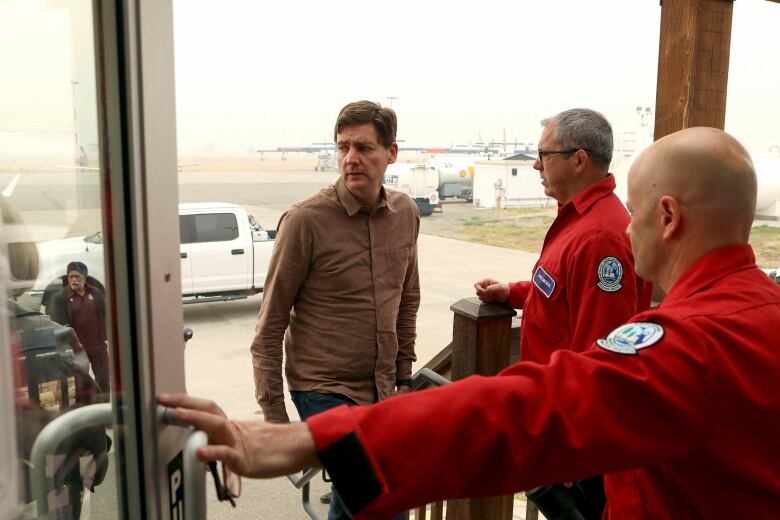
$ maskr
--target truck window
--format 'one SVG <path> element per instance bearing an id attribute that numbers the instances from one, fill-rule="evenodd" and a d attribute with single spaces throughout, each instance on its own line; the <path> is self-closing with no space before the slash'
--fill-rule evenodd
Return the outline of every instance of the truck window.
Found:
<path id="1" fill-rule="evenodd" d="M 193 222 L 191 216 L 181 215 L 179 216 L 180 226 L 180 243 L 184 244 L 193 243 Z"/>
<path id="2" fill-rule="evenodd" d="M 188 215 L 183 217 L 186 219 L 192 219 L 192 224 L 190 242 L 195 243 L 206 242 L 230 241 L 238 238 L 239 234 L 237 220 L 235 215 L 230 213 L 216 213 L 210 214 Z"/>

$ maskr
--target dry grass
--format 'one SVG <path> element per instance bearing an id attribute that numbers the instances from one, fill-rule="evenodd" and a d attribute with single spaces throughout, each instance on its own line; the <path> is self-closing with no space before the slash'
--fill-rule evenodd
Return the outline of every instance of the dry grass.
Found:
<path id="1" fill-rule="evenodd" d="M 421 232 L 428 234 L 478 243 L 532 252 L 540 252 L 546 232 L 555 217 L 555 208 L 534 208 L 491 210 L 478 210 L 462 209 L 458 211 L 450 211 L 450 206 L 446 206 L 442 215 L 437 214 L 422 220 Z"/>
<path id="2" fill-rule="evenodd" d="M 765 268 L 776 268 L 780 267 L 780 227 L 765 225 L 755 225 L 752 230 L 750 240 L 755 252 L 758 265 Z"/>
<path id="3" fill-rule="evenodd" d="M 556 214 L 555 208 L 535 208 L 492 210 L 480 210 L 465 206 L 454 211 L 450 205 L 445 205 L 444 213 L 422 219 L 421 232 L 428 234 L 489 245 L 539 253 L 542 247 L 545 235 Z M 766 268 L 780 268 L 780 227 L 759 223 L 754 226 L 750 238 L 750 242 L 754 249 L 758 266 Z"/>

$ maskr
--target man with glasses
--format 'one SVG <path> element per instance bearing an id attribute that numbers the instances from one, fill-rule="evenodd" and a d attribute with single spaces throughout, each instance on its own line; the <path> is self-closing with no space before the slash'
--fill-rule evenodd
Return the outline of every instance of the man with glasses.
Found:
<path id="1" fill-rule="evenodd" d="M 508 283 L 489 278 L 478 281 L 475 286 L 477 296 L 483 301 L 504 303 L 511 307 L 523 310 L 520 347 L 521 360 L 548 363 L 556 350 L 581 351 L 638 312 L 648 308 L 651 296 L 650 285 L 636 276 L 629 242 L 625 233 L 629 220 L 628 212 L 614 193 L 615 181 L 609 170 L 613 149 L 612 127 L 602 114 L 589 109 L 577 108 L 564 111 L 543 122 L 544 127 L 538 147 L 538 157 L 533 166 L 539 171 L 545 194 L 558 202 L 558 213 L 545 238 L 540 257 L 533 270 L 531 281 Z M 605 501 L 601 477 L 557 488 L 571 496 L 586 519 L 600 519 Z"/>

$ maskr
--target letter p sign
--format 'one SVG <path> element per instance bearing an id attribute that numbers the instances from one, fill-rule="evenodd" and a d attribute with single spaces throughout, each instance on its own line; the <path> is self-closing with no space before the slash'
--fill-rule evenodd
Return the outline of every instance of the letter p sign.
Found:
<path id="1" fill-rule="evenodd" d="M 170 520 L 184 520 L 184 494 L 182 469 L 183 465 L 183 453 L 179 452 L 168 464 L 169 489 L 170 503 Z"/>

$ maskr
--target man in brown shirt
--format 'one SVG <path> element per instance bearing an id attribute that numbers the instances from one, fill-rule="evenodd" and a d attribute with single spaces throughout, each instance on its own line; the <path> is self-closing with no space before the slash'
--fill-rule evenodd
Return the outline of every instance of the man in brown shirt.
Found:
<path id="1" fill-rule="evenodd" d="M 419 213 L 413 200 L 404 194 L 385 190 L 382 185 L 387 165 L 397 160 L 396 113 L 373 102 L 363 101 L 348 104 L 340 112 L 334 130 L 340 173 L 337 182 L 287 210 L 280 219 L 274 250 L 264 288 L 264 297 L 252 346 L 256 398 L 268 422 L 287 422 L 282 377 L 282 343 L 286 357 L 285 372 L 293 401 L 302 419 L 339 405 L 370 404 L 399 392 L 409 391 L 412 364 L 415 359 L 416 315 L 420 303 L 416 245 L 419 228 Z M 328 519 L 348 518 L 335 491 Z"/>

